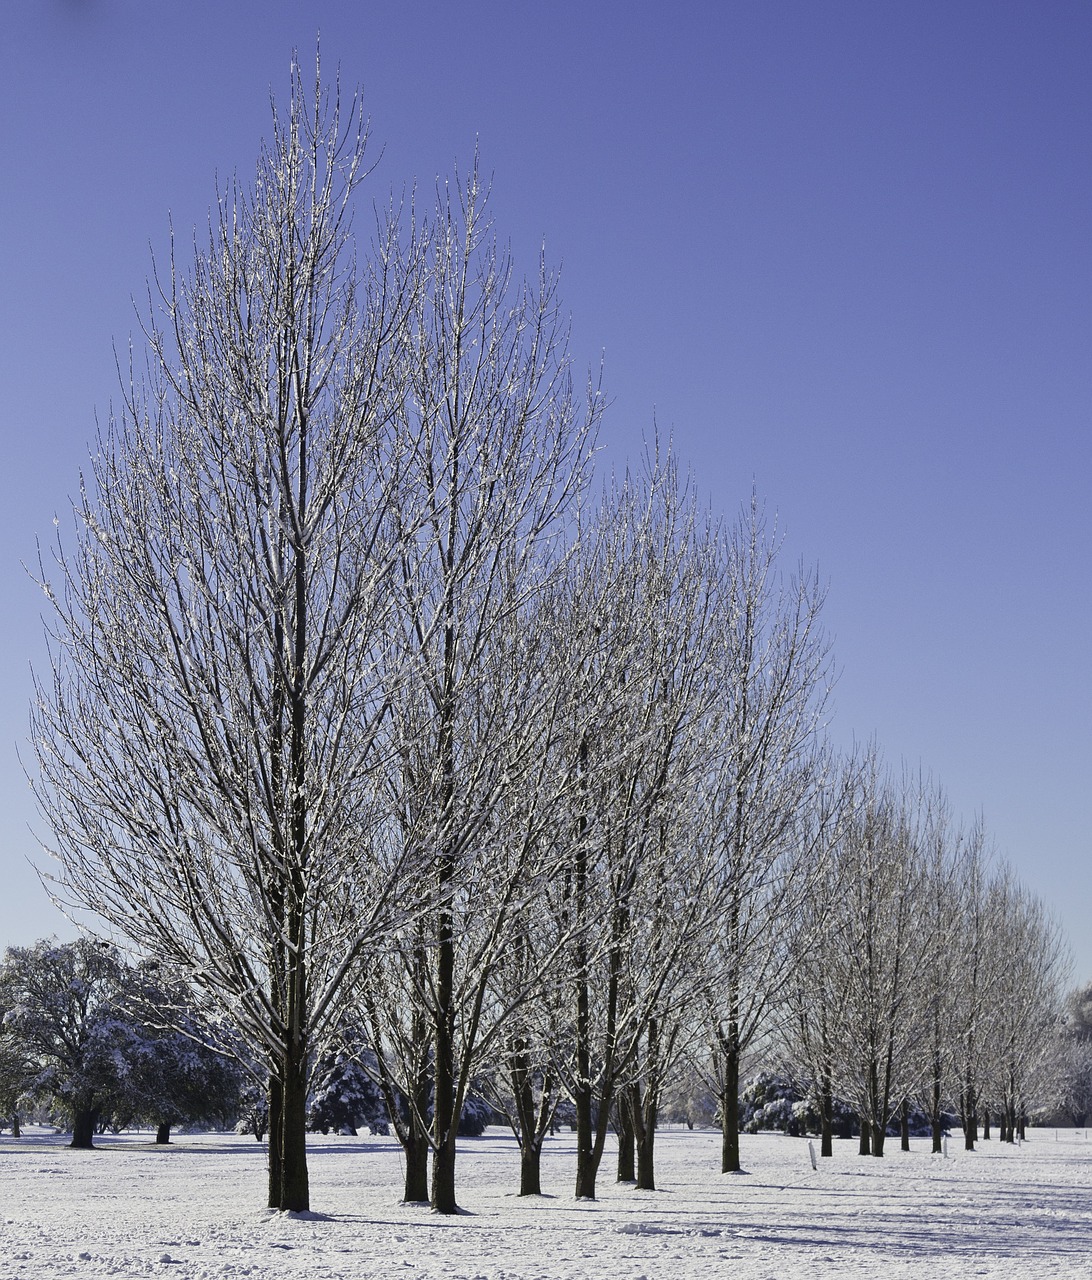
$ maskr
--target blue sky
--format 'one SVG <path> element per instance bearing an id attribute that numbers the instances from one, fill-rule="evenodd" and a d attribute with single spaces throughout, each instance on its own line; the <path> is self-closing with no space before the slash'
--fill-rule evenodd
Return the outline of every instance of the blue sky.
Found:
<path id="1" fill-rule="evenodd" d="M 273 94 L 284 101 L 293 47 L 309 60 L 320 30 L 324 70 L 362 88 L 376 143 L 375 198 L 416 182 L 425 191 L 480 147 L 499 231 L 531 274 L 541 245 L 560 272 L 578 366 L 603 366 L 611 407 L 603 430 L 604 466 L 624 466 L 657 421 L 717 507 L 732 514 L 755 486 L 784 531 L 786 564 L 817 561 L 830 589 L 825 616 L 841 671 L 832 734 L 841 744 L 875 735 L 889 757 L 932 771 L 968 820 L 981 809 L 999 850 L 1056 912 L 1074 945 L 1077 979 L 1092 979 L 1092 591 L 1092 502 L 1092 8 L 1082 0 L 765 3 L 439 3 L 42 0 L 4 7 L 0 88 L 0 426 L 7 476 L 0 511 L 0 874 L 0 945 L 65 930 L 32 873 L 34 810 L 16 752 L 26 735 L 31 663 L 43 663 L 39 595 L 24 569 L 75 491 L 96 423 L 116 397 L 113 347 L 126 348 L 154 252 L 165 253 L 170 216 L 183 242 L 204 219 L 218 179 L 250 178 Z"/>

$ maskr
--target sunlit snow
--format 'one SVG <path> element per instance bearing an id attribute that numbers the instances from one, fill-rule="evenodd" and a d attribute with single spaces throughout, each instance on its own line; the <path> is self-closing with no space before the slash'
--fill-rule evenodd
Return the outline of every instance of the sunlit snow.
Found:
<path id="1" fill-rule="evenodd" d="M 579 1280 L 583 1278 L 785 1280 L 824 1277 L 1086 1277 L 1092 1273 L 1092 1141 L 1081 1131 L 1032 1130 L 1021 1147 L 986 1142 L 969 1155 L 953 1137 L 947 1158 L 930 1155 L 928 1139 L 914 1139 L 908 1155 L 895 1148 L 882 1159 L 861 1158 L 853 1141 L 836 1142 L 834 1155 L 812 1172 L 806 1139 L 763 1134 L 742 1136 L 745 1175 L 718 1174 L 719 1134 L 670 1128 L 657 1135 L 659 1192 L 640 1192 L 614 1182 L 608 1149 L 596 1203 L 573 1201 L 574 1136 L 567 1132 L 547 1140 L 541 1199 L 518 1198 L 518 1156 L 512 1139 L 495 1129 L 460 1143 L 458 1173 L 463 1214 L 451 1219 L 400 1204 L 401 1152 L 395 1139 L 318 1137 L 309 1140 L 313 1214 L 293 1217 L 264 1210 L 265 1149 L 249 1137 L 183 1134 L 167 1149 L 156 1150 L 145 1133 L 101 1138 L 98 1152 L 70 1151 L 66 1137 L 32 1129 L 20 1140 L 0 1135 L 0 1278 L 165 1275 L 203 1280 L 242 1276 L 352 1280 L 405 1275 L 420 1280 Z"/>

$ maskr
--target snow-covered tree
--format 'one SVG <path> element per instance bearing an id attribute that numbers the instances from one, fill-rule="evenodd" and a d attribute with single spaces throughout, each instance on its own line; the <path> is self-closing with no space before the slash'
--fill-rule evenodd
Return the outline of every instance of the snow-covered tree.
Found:
<path id="1" fill-rule="evenodd" d="M 359 1127 L 367 1126 L 374 1132 L 386 1132 L 389 1118 L 387 1108 L 366 1062 L 367 1050 L 356 1036 L 343 1036 L 322 1055 L 316 1066 L 309 1110 L 309 1126 L 311 1130 L 326 1133 L 331 1129 L 356 1134 Z"/>
<path id="2" fill-rule="evenodd" d="M 987 1012 L 987 1035 L 982 1046 L 990 1060 L 989 1099 L 998 1117 L 1001 1141 L 1012 1142 L 1022 1134 L 1031 1106 L 1049 1092 L 1052 1049 L 1060 1026 L 1062 985 L 1068 974 L 1069 954 L 1058 927 L 1040 900 L 1016 880 L 1008 868 L 1002 868 L 994 881 L 990 904 L 995 916 L 993 927 L 1005 962 L 996 965 Z"/>
<path id="3" fill-rule="evenodd" d="M 183 981 L 154 962 L 128 970 L 120 1002 L 125 1014 L 139 1032 L 139 1041 L 127 1079 L 122 1109 L 115 1117 L 115 1121 L 150 1123 L 157 1127 L 156 1144 L 169 1144 L 171 1127 L 184 1124 L 224 1127 L 234 1122 L 242 1109 L 250 1071 L 237 1036 L 231 1029 L 211 1024 L 196 1007 L 194 995 Z"/>
<path id="4" fill-rule="evenodd" d="M 958 921 L 953 918 L 962 858 L 972 856 L 978 840 L 978 830 L 961 830 L 954 818 L 945 792 L 935 785 L 923 788 L 923 809 L 920 836 L 924 875 L 918 913 L 919 926 L 929 941 L 920 973 L 918 996 L 921 1032 L 918 1051 L 920 1062 L 915 1073 L 920 1080 L 914 1096 L 930 1120 L 933 1153 L 942 1152 L 945 1118 L 958 1096 L 954 1087 L 956 1039 L 952 1029 L 958 1017 L 959 987 L 959 962 L 962 952 Z"/>
<path id="5" fill-rule="evenodd" d="M 72 1147 L 91 1148 L 97 1125 L 120 1108 L 127 1109 L 126 1090 L 143 1046 L 143 1035 L 122 1009 L 127 970 L 114 949 L 103 942 L 85 938 L 73 943 L 40 942 L 30 947 L 8 947 L 0 972 L 0 1005 L 5 1011 L 1 1035 L 9 1056 L 23 1065 L 18 1091 L 53 1103 L 67 1115 L 72 1127 Z"/>
<path id="6" fill-rule="evenodd" d="M 1061 1027 L 1058 1038 L 1056 1072 L 1058 1101 L 1060 1108 L 1074 1125 L 1085 1126 L 1092 1115 L 1092 983 L 1088 983 L 1070 992 L 1065 1001 Z"/>
<path id="7" fill-rule="evenodd" d="M 819 623 L 824 594 L 814 572 L 784 578 L 777 568 L 779 541 L 771 534 L 755 497 L 722 542 L 721 642 L 715 653 L 718 706 L 710 742 L 708 802 L 709 839 L 717 862 L 712 903 L 716 920 L 708 936 L 706 1003 L 711 1082 L 722 1105 L 722 1173 L 739 1170 L 738 1095 L 743 1053 L 770 1028 L 772 1014 L 788 979 L 794 955 L 788 941 L 815 868 L 810 846 L 823 840 L 826 814 L 816 807 L 827 764 L 819 734 L 832 679 L 828 646 Z"/>
<path id="8" fill-rule="evenodd" d="M 955 920 L 947 941 L 954 952 L 956 997 L 950 1015 L 951 1048 L 953 1077 L 951 1089 L 957 1105 L 966 1149 L 974 1151 L 978 1136 L 978 1113 L 988 1080 L 988 1029 L 991 992 L 1003 956 L 990 907 L 991 852 L 982 823 L 977 823 L 956 867 L 953 900 Z"/>
<path id="9" fill-rule="evenodd" d="M 701 737 L 714 693 L 710 679 L 717 579 L 707 518 L 681 485 L 673 459 L 653 455 L 644 470 L 616 483 L 583 533 L 570 567 L 568 694 L 561 748 L 572 781 L 559 890 L 549 902 L 574 935 L 565 963 L 570 1051 L 561 1064 L 577 1121 L 577 1197 L 592 1198 L 614 1104 L 622 1087 L 641 1085 L 641 1107 L 631 1110 L 644 1150 L 638 1159 L 638 1180 L 653 1186 L 652 1156 L 656 1110 L 697 973 L 689 951 L 700 931 L 709 863 L 704 849 L 693 839 L 691 798 L 702 777 Z"/>
<path id="10" fill-rule="evenodd" d="M 380 976 L 386 994 L 372 1006 L 380 1021 L 370 1028 L 382 1064 L 412 1104 L 427 1057 L 433 1107 L 427 1138 L 432 1154 L 431 1203 L 439 1212 L 456 1212 L 455 1139 L 471 1079 L 503 1012 L 488 999 L 492 974 L 518 925 L 520 909 L 553 866 L 553 849 L 540 836 L 555 780 L 546 766 L 558 699 L 558 672 L 548 664 L 549 636 L 540 633 L 535 603 L 546 584 L 575 501 L 587 481 L 591 439 L 602 405 L 596 387 L 575 391 L 554 279 L 543 267 L 534 283 L 519 284 L 510 255 L 499 247 L 487 210 L 487 194 L 476 164 L 466 179 L 438 192 L 435 214 L 420 230 L 426 273 L 405 327 L 404 391 L 394 417 L 402 450 L 403 497 L 390 513 L 399 563 L 392 584 L 391 650 L 396 662 L 385 729 L 387 822 L 409 857 L 419 864 L 427 911 L 418 926 L 402 935 L 398 955 Z M 410 1139 L 414 1157 L 426 1130 L 415 1112 Z M 407 1178 L 407 1196 L 420 1196 L 420 1181 Z M 403 996 L 391 1000 L 393 981 Z"/>
<path id="11" fill-rule="evenodd" d="M 853 755 L 831 761 L 822 784 L 812 793 L 811 802 L 802 815 L 803 844 L 809 852 L 811 865 L 807 875 L 808 890 L 789 922 L 785 943 L 791 955 L 786 981 L 778 999 L 777 1038 L 801 1090 L 808 1092 L 819 1118 L 822 1157 L 833 1155 L 836 1065 L 844 1004 L 838 973 L 840 935 L 831 925 L 841 900 L 840 877 L 837 855 L 852 813 L 852 803 L 860 783 L 861 761 Z"/>
<path id="12" fill-rule="evenodd" d="M 389 707 L 384 659 L 396 556 L 389 543 L 391 512 L 406 513 L 396 412 L 407 397 L 402 342 L 418 282 L 418 256 L 402 239 L 397 209 L 379 216 L 372 245 L 358 244 L 351 218 L 368 168 L 359 106 L 307 87 L 297 66 L 287 116 L 277 112 L 250 191 L 233 182 L 222 194 L 189 264 L 173 249 L 166 270 L 156 274 L 144 330 L 148 371 L 135 359 L 75 504 L 73 537 L 41 571 L 49 602 L 52 669 L 38 680 L 33 720 L 37 796 L 52 833 L 59 892 L 73 908 L 101 917 L 145 953 L 175 967 L 234 1024 L 267 1069 L 270 1083 L 270 1205 L 299 1211 L 309 1206 L 305 1137 L 309 1064 L 338 1016 L 341 989 L 398 905 L 399 853 L 376 828 L 376 735 Z"/>
<path id="13" fill-rule="evenodd" d="M 835 1092 L 858 1107 L 861 1118 L 861 1154 L 883 1155 L 887 1127 L 903 1101 L 914 1093 L 921 1071 L 916 1049 L 922 1037 L 922 978 L 933 939 L 919 925 L 918 914 L 925 890 L 918 791 L 913 780 L 891 781 L 874 755 L 862 772 L 853 805 L 835 853 L 837 890 L 828 927 L 835 933 L 831 990 L 838 993 L 840 1014 L 836 1025 Z"/>

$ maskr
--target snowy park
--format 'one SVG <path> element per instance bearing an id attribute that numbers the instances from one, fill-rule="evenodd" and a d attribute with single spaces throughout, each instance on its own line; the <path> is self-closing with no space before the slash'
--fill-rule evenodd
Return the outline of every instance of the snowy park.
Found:
<path id="1" fill-rule="evenodd" d="M 930 1154 L 929 1139 L 913 1139 L 909 1154 L 894 1149 L 881 1159 L 859 1157 L 854 1140 L 837 1141 L 833 1157 L 810 1166 L 808 1139 L 772 1134 L 742 1135 L 743 1174 L 718 1174 L 719 1133 L 667 1126 L 658 1137 L 661 1191 L 639 1192 L 603 1176 L 598 1200 L 577 1202 L 571 1193 L 576 1139 L 566 1131 L 547 1140 L 543 1163 L 543 1197 L 518 1197 L 518 1155 L 512 1137 L 493 1127 L 479 1138 L 459 1141 L 461 1212 L 453 1218 L 401 1203 L 401 1150 L 395 1138 L 315 1136 L 309 1140 L 313 1209 L 301 1216 L 259 1209 L 265 1184 L 266 1149 L 251 1137 L 221 1134 L 178 1135 L 169 1148 L 154 1148 L 151 1132 L 103 1136 L 96 1151 L 72 1151 L 67 1136 L 32 1127 L 20 1139 L 0 1135 L 0 1274 L 3 1280 L 162 1274 L 187 1280 L 251 1277 L 362 1278 L 399 1275 L 456 1280 L 565 1280 L 598 1277 L 685 1280 L 721 1276 L 742 1280 L 812 1280 L 817 1277 L 1085 1277 L 1092 1272 L 1092 1141 L 1085 1130 L 1033 1129 L 1024 1144 L 983 1143 L 971 1154 L 951 1137 L 947 1156 Z"/>
<path id="2" fill-rule="evenodd" d="M 0 1115 L 0 1280 L 113 1277 L 513 1280 L 781 1280 L 1092 1276 L 1092 860 L 1088 574 L 1092 183 L 1076 158 L 1092 153 L 1092 4 L 570 6 L 389 6 L 139 5 L 9 5 L 10 195 L 2 212 L 8 484 L 0 704 Z"/>

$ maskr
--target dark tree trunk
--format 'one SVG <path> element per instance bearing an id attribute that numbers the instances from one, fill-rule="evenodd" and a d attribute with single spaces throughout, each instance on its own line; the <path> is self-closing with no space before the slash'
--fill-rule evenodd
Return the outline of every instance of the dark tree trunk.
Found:
<path id="1" fill-rule="evenodd" d="M 458 1212 L 455 1190 L 456 1125 L 452 1125 L 438 1145 L 434 1147 L 432 1155 L 432 1175 L 431 1206 L 435 1212 L 445 1214 L 454 1214 Z"/>
<path id="2" fill-rule="evenodd" d="M 532 1141 L 523 1143 L 520 1153 L 520 1196 L 538 1196 L 542 1194 L 541 1187 L 541 1144 Z"/>
<path id="3" fill-rule="evenodd" d="M 990 1120 L 990 1114 L 988 1109 L 983 1109 L 982 1114 L 982 1126 L 981 1137 L 983 1141 L 987 1141 L 991 1140 Z"/>
<path id="4" fill-rule="evenodd" d="M 632 1109 L 638 1104 L 632 1086 L 622 1091 L 617 1103 L 618 1158 L 617 1179 L 619 1183 L 631 1183 L 637 1181 L 635 1149 L 635 1128 Z"/>
<path id="5" fill-rule="evenodd" d="M 821 1083 L 820 1098 L 821 1146 L 820 1153 L 822 1157 L 833 1157 L 833 1093 L 831 1081 L 829 1075 L 824 1075 Z"/>
<path id="6" fill-rule="evenodd" d="M 942 1074 L 940 1060 L 934 1058 L 931 1106 L 931 1118 L 932 1150 L 933 1154 L 941 1154 L 943 1150 L 943 1129 L 941 1109 L 942 1093 Z"/>
<path id="7" fill-rule="evenodd" d="M 592 1099 L 590 1087 L 578 1087 L 574 1092 L 574 1104 L 576 1115 L 577 1149 L 576 1187 L 575 1192 L 576 1198 L 594 1200 L 596 1196 L 596 1179 L 599 1161 L 596 1157 L 594 1128 L 592 1114 Z"/>
<path id="8" fill-rule="evenodd" d="M 429 1200 L 428 1177 L 428 1162 L 429 1148 L 427 1135 L 415 1118 L 411 1116 L 408 1131 L 402 1144 L 405 1156 L 405 1177 L 403 1202 L 409 1204 L 416 1203 L 427 1204 Z"/>
<path id="9" fill-rule="evenodd" d="M 870 1122 L 866 1116 L 862 1113 L 859 1118 L 860 1122 L 859 1154 L 863 1156 L 871 1154 L 870 1127 Z"/>
<path id="10" fill-rule="evenodd" d="M 961 1123 L 964 1131 L 965 1147 L 966 1151 L 974 1151 L 977 1138 L 977 1100 L 973 1086 L 968 1086 L 961 1098 Z"/>
<path id="11" fill-rule="evenodd" d="M 440 905 L 436 918 L 435 995 L 433 1030 L 433 1137 L 431 1205 L 434 1212 L 451 1215 L 458 1212 L 455 1185 L 456 1142 L 460 1103 L 457 1097 L 458 1075 L 455 1036 L 456 1003 L 455 988 L 455 922 L 446 896 L 456 874 L 456 854 L 450 846 L 440 850 L 437 870 Z M 450 831 L 456 790 L 456 770 L 454 740 L 456 631 L 452 603 L 448 599 L 444 629 L 444 670 L 437 753 L 441 774 L 439 814 Z"/>
<path id="12" fill-rule="evenodd" d="M 901 1151 L 910 1152 L 910 1137 L 909 1104 L 908 1100 L 904 1100 L 901 1107 L 900 1127 Z"/>
<path id="13" fill-rule="evenodd" d="M 458 1212 L 455 1190 L 455 1167 L 458 1118 L 456 1114 L 456 1078 L 454 1028 L 454 931 L 450 911 L 444 909 L 440 912 L 436 961 L 436 1012 L 434 1030 L 433 1136 L 431 1206 L 436 1213 L 453 1214 Z M 450 860 L 445 858 L 440 886 L 446 885 L 454 874 Z"/>
<path id="14" fill-rule="evenodd" d="M 573 1092 L 577 1139 L 577 1160 L 575 1194 L 577 1199 L 595 1199 L 597 1166 L 594 1152 L 593 1135 L 591 1073 L 591 1033 L 589 957 L 586 942 L 582 934 L 577 937 L 574 953 L 577 1082 Z M 582 813 L 578 821 L 576 846 L 572 874 L 572 898 L 575 918 L 581 922 L 587 917 L 587 854 L 584 844 L 588 817 Z M 579 751 L 580 775 L 587 773 L 588 742 L 583 736 Z"/>
<path id="15" fill-rule="evenodd" d="M 520 1148 L 520 1196 L 541 1195 L 541 1151 L 546 1132 L 553 1129 L 554 1108 L 550 1078 L 547 1074 L 542 1080 L 541 1098 L 536 1105 L 533 1073 L 526 1037 L 516 1036 L 511 1043 L 508 1061 L 510 1079 L 516 1112 L 517 1138 Z"/>
<path id="16" fill-rule="evenodd" d="M 270 1077 L 268 1089 L 268 1120 L 269 1130 L 268 1153 L 268 1207 L 275 1209 L 279 1208 L 283 1178 L 283 1088 L 279 1073 L 273 1072 Z"/>
<path id="17" fill-rule="evenodd" d="M 95 1107 L 82 1107 L 74 1110 L 71 1147 L 77 1149 L 94 1149 L 93 1139 L 99 1117 L 99 1109 Z"/>
<path id="18" fill-rule="evenodd" d="M 166 1122 L 158 1124 L 155 1142 L 158 1145 L 166 1145 L 170 1143 L 170 1138 L 171 1124 Z"/>
<path id="19" fill-rule="evenodd" d="M 722 1139 L 721 1173 L 740 1172 L 741 1168 L 740 1156 L 739 1109 L 739 1077 L 740 1055 L 731 1028 L 722 1049 L 724 1054 L 723 1090 L 721 1101 Z"/>
<path id="20" fill-rule="evenodd" d="M 21 1138 L 21 1133 L 19 1117 L 17 1113 L 13 1112 L 11 1118 L 12 1138 Z"/>
<path id="21" fill-rule="evenodd" d="M 656 1106 L 646 1098 L 646 1103 L 639 1121 L 635 1126 L 637 1153 L 637 1189 L 642 1190 L 655 1191 L 655 1178 L 654 1149 L 656 1125 Z"/>
<path id="22" fill-rule="evenodd" d="M 279 1209 L 294 1212 L 306 1212 L 309 1208 L 309 1183 L 306 1155 L 306 1104 L 307 1100 L 306 1077 L 306 1053 L 304 1047 L 297 1041 L 290 1041 L 286 1064 L 282 1101 L 281 1186 Z"/>
<path id="23" fill-rule="evenodd" d="M 889 1092 L 885 1084 L 881 1084 L 880 1064 L 874 1059 L 868 1066 L 868 1106 L 871 1134 L 871 1155 L 880 1159 L 884 1156 L 885 1135 L 885 1124 L 880 1122 L 876 1117 L 889 1117 L 888 1106 Z M 887 1063 L 889 1077 L 890 1071 L 890 1054 Z M 862 1118 L 862 1131 L 865 1126 L 864 1116 Z"/>

